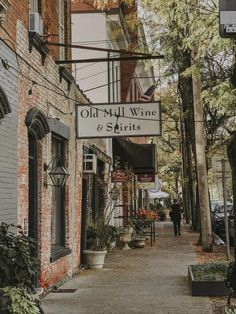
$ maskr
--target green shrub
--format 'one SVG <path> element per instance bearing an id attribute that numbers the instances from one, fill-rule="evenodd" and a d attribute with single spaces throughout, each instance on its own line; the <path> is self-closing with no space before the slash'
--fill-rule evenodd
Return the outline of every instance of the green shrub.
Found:
<path id="1" fill-rule="evenodd" d="M 227 273 L 228 263 L 203 263 L 205 264 L 200 264 L 192 265 L 191 269 L 195 280 L 224 280 L 226 277 Z"/>
<path id="2" fill-rule="evenodd" d="M 37 275 L 38 267 L 37 259 L 31 256 L 31 251 L 34 247 L 34 243 L 32 239 L 24 235 L 20 227 L 6 224 L 5 222 L 0 225 L 0 287 L 3 288 L 9 286 L 23 286 L 33 290 L 33 286 L 36 275 Z"/>
<path id="3" fill-rule="evenodd" d="M 37 295 L 35 293 L 34 284 L 38 271 L 38 262 L 36 258 L 32 256 L 32 252 L 35 247 L 32 239 L 24 235 L 20 227 L 3 223 L 0 226 L 0 282 L 0 299 L 0 314 L 37 314 L 44 313 L 40 306 L 40 302 Z"/>
<path id="4" fill-rule="evenodd" d="M 37 295 L 30 292 L 25 288 L 13 287 L 7 287 L 3 288 L 4 296 L 6 296 L 9 301 L 2 306 L 2 311 L 6 311 L 3 313 L 16 314 L 40 314 L 41 312 L 39 306 L 39 299 Z"/>
<path id="5" fill-rule="evenodd" d="M 111 245 L 112 242 L 115 241 L 118 235 L 118 229 L 114 226 L 107 224 L 105 220 L 102 216 L 99 216 L 93 224 L 94 225 L 88 226 L 86 233 L 87 237 L 87 241 L 90 241 L 92 245 L 92 249 L 95 250 L 100 250 L 109 249 Z"/>

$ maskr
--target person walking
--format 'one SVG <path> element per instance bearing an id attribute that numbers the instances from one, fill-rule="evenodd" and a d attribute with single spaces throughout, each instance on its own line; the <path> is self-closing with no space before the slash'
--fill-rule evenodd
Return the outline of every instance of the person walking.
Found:
<path id="1" fill-rule="evenodd" d="M 173 204 L 171 206 L 171 210 L 169 214 L 171 219 L 173 223 L 174 228 L 174 232 L 175 236 L 179 235 L 179 236 L 181 235 L 180 231 L 181 227 L 181 218 L 182 210 L 180 205 L 177 200 L 178 199 L 174 199 L 173 202 Z"/>

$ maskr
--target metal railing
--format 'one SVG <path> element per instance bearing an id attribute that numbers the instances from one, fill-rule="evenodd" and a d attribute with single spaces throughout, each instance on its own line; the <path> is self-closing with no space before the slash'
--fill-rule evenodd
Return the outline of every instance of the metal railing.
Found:
<path id="1" fill-rule="evenodd" d="M 144 219 L 140 216 L 136 212 L 132 210 L 131 206 L 126 206 L 127 215 L 121 215 L 113 218 L 120 219 L 122 219 L 125 223 L 134 228 L 135 232 L 139 235 L 150 237 L 151 247 L 152 247 L 155 242 L 156 237 L 155 226 L 155 222 L 154 220 L 150 220 Z M 123 205 L 118 205 L 115 207 L 123 207 Z"/>

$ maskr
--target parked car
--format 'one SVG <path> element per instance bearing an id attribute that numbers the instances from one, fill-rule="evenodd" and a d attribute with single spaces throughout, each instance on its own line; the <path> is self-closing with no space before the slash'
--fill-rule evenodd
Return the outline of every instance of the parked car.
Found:
<path id="1" fill-rule="evenodd" d="M 210 200 L 210 204 L 211 212 L 213 212 L 215 208 L 215 207 L 220 201 L 217 199 L 212 199 Z"/>
<path id="2" fill-rule="evenodd" d="M 213 212 L 212 213 L 212 218 L 213 230 L 216 234 L 224 239 L 225 231 L 225 225 L 224 216 L 225 218 L 224 209 L 224 203 L 222 202 L 220 202 L 216 204 Z M 229 217 L 231 212 L 232 212 L 233 206 L 233 204 L 229 202 L 227 202 L 226 207 L 227 212 L 227 216 Z"/>

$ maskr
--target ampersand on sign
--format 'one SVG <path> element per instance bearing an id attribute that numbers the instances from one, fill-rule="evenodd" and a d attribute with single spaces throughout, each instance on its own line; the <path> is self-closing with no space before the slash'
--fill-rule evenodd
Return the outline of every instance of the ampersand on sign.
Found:
<path id="1" fill-rule="evenodd" d="M 100 123 L 97 127 L 97 131 L 101 132 L 103 129 L 103 127 Z"/>

